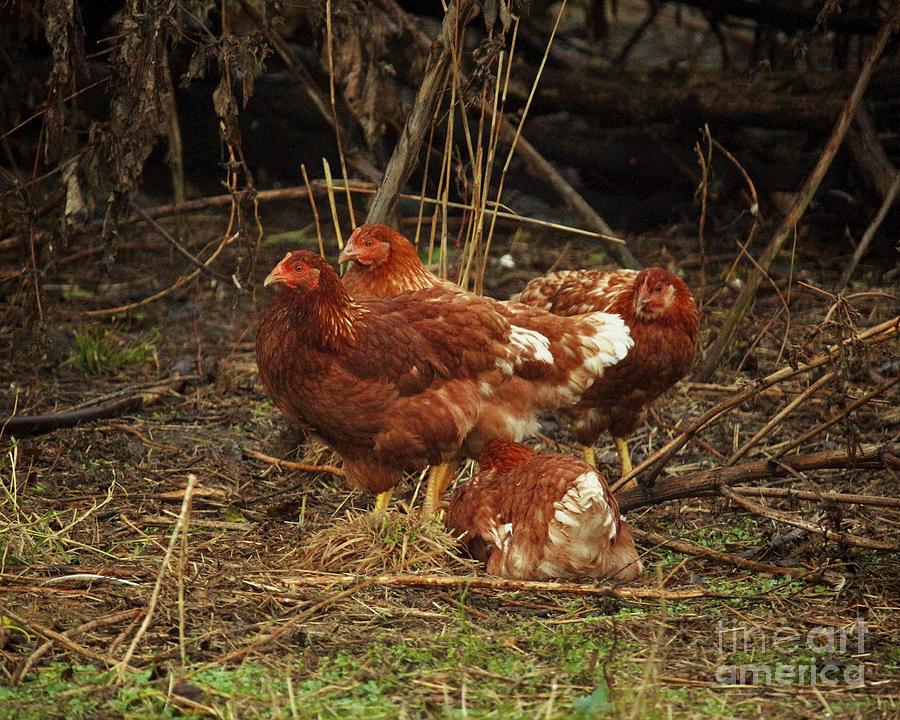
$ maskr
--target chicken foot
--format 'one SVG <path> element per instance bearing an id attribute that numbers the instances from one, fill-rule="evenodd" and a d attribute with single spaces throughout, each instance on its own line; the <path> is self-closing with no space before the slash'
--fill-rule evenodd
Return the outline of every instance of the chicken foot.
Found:
<path id="1" fill-rule="evenodd" d="M 443 494 L 455 475 L 456 463 L 444 463 L 439 465 L 431 466 L 427 482 L 426 491 L 423 508 L 423 515 L 426 517 L 437 517 L 441 509 Z"/>
<path id="2" fill-rule="evenodd" d="M 378 493 L 372 513 L 385 513 L 389 506 L 394 491 L 392 487 L 391 489 Z"/>
<path id="3" fill-rule="evenodd" d="M 593 445 L 582 445 L 582 453 L 584 461 L 593 467 L 596 467 L 596 458 L 595 449 Z"/>
<path id="4" fill-rule="evenodd" d="M 632 464 L 630 459 L 630 455 L 626 438 L 614 437 L 614 441 L 620 458 L 621 466 L 621 478 L 632 472 Z M 637 485 L 636 479 L 632 478 L 629 482 L 624 485 L 621 489 L 634 489 Z"/>

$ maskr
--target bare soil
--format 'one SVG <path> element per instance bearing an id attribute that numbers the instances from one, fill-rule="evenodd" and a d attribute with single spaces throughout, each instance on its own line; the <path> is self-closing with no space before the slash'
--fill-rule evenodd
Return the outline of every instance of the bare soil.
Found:
<path id="1" fill-rule="evenodd" d="M 6 281 L 0 316 L 3 415 L 51 413 L 163 379 L 169 386 L 139 412 L 31 438 L 2 439 L 0 515 L 0 673 L 7 684 L 51 631 L 62 632 L 133 609 L 123 620 L 72 634 L 73 648 L 56 641 L 31 664 L 23 689 L 60 664 L 71 668 L 68 680 L 100 699 L 117 696 L 113 686 L 80 681 L 80 668 L 123 657 L 162 576 L 149 627 L 131 659 L 172 712 L 201 716 L 488 717 L 593 717 L 602 705 L 597 688 L 608 688 L 611 715 L 626 717 L 896 717 L 898 712 L 898 556 L 840 544 L 746 513 L 721 499 L 688 499 L 631 513 L 634 526 L 776 565 L 827 569 L 845 578 L 839 587 L 751 572 L 656 547 L 644 547 L 646 571 L 636 587 L 700 590 L 708 596 L 674 602 L 476 589 L 374 585 L 340 596 L 347 584 L 321 584 L 325 555 L 308 541 L 326 527 L 355 538 L 345 513 L 368 510 L 373 500 L 328 473 L 295 471 L 258 459 L 257 453 L 314 464 L 340 464 L 332 452 L 294 432 L 265 397 L 257 381 L 253 349 L 256 316 L 269 294 L 260 287 L 237 289 L 203 276 L 159 301 L 113 318 L 89 319 L 84 311 L 124 304 L 163 289 L 188 269 L 185 259 L 165 247 L 151 228 L 135 225 L 107 271 L 95 255 L 68 260 L 65 252 L 41 278 L 41 323 L 31 298 Z M 683 382 L 665 398 L 630 443 L 636 463 L 678 433 L 678 429 L 745 383 L 815 353 L 847 334 L 897 314 L 896 289 L 870 285 L 872 269 L 861 268 L 850 298 L 840 302 L 800 283 L 832 288 L 843 260 L 807 242 L 773 271 L 779 288 L 765 287 L 730 360 L 712 383 Z M 814 395 L 747 456 L 761 458 L 896 373 L 897 344 L 887 344 L 842 358 L 839 379 Z M 384 530 L 381 541 L 346 554 L 346 572 L 367 574 L 381 569 L 437 575 L 481 574 L 481 570 L 448 552 L 438 530 L 416 532 L 400 521 Z M 725 281 L 734 246 L 721 238 L 702 278 L 694 241 L 676 227 L 670 236 L 636 238 L 631 245 L 642 260 L 679 267 L 704 302 L 704 344 L 735 296 Z M 701 434 L 668 465 L 667 475 L 716 466 L 815 378 L 805 376 L 761 394 Z M 603 253 L 590 240 L 539 239 L 527 234 L 495 244 L 497 257 L 509 251 L 517 266 L 489 268 L 489 291 L 504 298 L 532 276 L 553 267 L 597 265 Z M 898 447 L 897 393 L 877 398 L 801 448 L 801 452 L 865 445 Z M 866 538 L 897 538 L 898 509 L 767 498 L 763 503 Z M 776 483 L 779 487 L 897 497 L 897 470 L 816 472 Z M 123 369 L 78 370 L 76 337 L 100 328 L 119 350 L 145 341 L 154 349 L 139 363 Z M 241 663 L 290 682 L 291 693 L 253 694 L 212 681 L 203 666 L 237 670 Z M 789 682 L 727 678 L 731 665 L 829 669 L 835 684 L 790 676 Z M 23 694 L 5 696 L 0 716 L 54 716 L 62 705 Z M 163 563 L 190 474 L 196 478 L 185 544 L 177 543 L 168 570 Z M 153 716 L 163 705 L 88 705 L 93 716 Z M 263 243 L 256 264 L 256 284 L 291 245 Z M 809 632 L 848 631 L 850 647 L 810 648 Z M 223 229 L 220 217 L 191 218 L 188 237 L 202 241 Z M 398 491 L 396 513 L 417 512 L 418 478 L 410 478 Z M 215 267 L 226 274 L 253 257 L 254 248 L 235 244 Z M 602 442 L 597 460 L 614 477 L 618 468 L 612 443 Z M 759 645 L 779 630 L 799 640 L 786 650 Z M 576 451 L 552 422 L 545 429 L 552 447 Z M 865 674 L 861 688 L 846 683 L 845 670 L 859 666 Z M 750 633 L 750 646 L 729 644 L 732 630 Z M 256 648 L 230 663 L 225 656 L 251 643 Z M 866 635 L 856 647 L 857 619 L 865 622 Z M 252 687 L 269 687 L 256 675 Z"/>

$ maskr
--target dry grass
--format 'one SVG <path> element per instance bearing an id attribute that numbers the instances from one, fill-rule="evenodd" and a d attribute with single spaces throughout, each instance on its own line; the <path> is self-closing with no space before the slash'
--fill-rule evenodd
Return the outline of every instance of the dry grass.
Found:
<path id="1" fill-rule="evenodd" d="M 612 717 L 820 717 L 825 703 L 840 717 L 888 717 L 897 710 L 897 634 L 889 614 L 898 597 L 895 557 L 849 548 L 740 512 L 721 499 L 690 499 L 628 514 L 633 525 L 768 563 L 823 566 L 848 578 L 842 590 L 775 578 L 654 547 L 643 548 L 648 571 L 637 585 L 726 594 L 667 603 L 494 590 L 295 584 L 290 577 L 338 570 L 365 579 L 376 573 L 478 574 L 480 570 L 458 556 L 447 533 L 400 510 L 378 520 L 367 512 L 373 501 L 333 475 L 274 465 L 250 454 L 251 450 L 312 465 L 340 464 L 332 453 L 290 431 L 257 386 L 251 341 L 260 299 L 201 285 L 137 314 L 118 332 L 135 337 L 161 327 L 157 350 L 161 371 L 200 357 L 199 380 L 138 414 L 4 445 L 0 585 L 0 669 L 7 679 L 45 642 L 37 626 L 69 634 L 76 647 L 121 660 L 144 617 L 127 615 L 150 600 L 177 518 L 188 473 L 198 476 L 184 544 L 161 583 L 156 609 L 131 663 L 148 669 L 114 686 L 77 651 L 55 642 L 35 660 L 21 687 L 0 691 L 0 704 L 25 718 L 54 717 L 45 699 L 63 691 L 99 716 L 159 716 L 175 705 L 212 716 L 241 706 L 241 717 L 339 714 L 378 717 L 486 716 L 501 709 L 506 717 L 577 717 L 577 707 L 606 707 Z M 880 296 L 859 297 L 832 312 L 830 299 L 800 288 L 790 297 L 791 326 L 771 317 L 779 298 L 766 290 L 737 350 L 745 369 L 723 371 L 713 384 L 684 384 L 668 395 L 632 440 L 634 458 L 643 459 L 677 435 L 679 428 L 791 356 L 802 360 L 847 334 L 849 320 L 866 327 L 884 319 L 890 310 Z M 845 626 L 859 616 L 868 619 L 867 688 L 808 686 L 723 688 L 714 677 L 722 663 L 742 660 L 716 648 L 717 624 L 773 630 Z M 52 359 L 24 327 L 14 327 L 18 352 L 0 360 L 0 373 L 17 381 L 25 412 L 60 410 L 147 381 L 132 374 L 90 379 Z M 771 454 L 882 381 L 868 375 L 893 357 L 890 345 L 855 349 L 834 366 L 839 379 L 820 388 L 746 455 L 749 460 Z M 680 451 L 665 471 L 678 474 L 719 465 L 815 379 L 797 378 L 754 397 Z M 861 443 L 897 443 L 894 397 L 875 399 L 800 448 L 804 452 Z M 900 521 L 894 508 L 828 507 L 812 501 L 764 498 L 774 508 L 870 537 L 890 537 Z M 828 471 L 777 483 L 794 489 L 896 495 L 896 479 L 890 472 Z M 513 251 L 520 269 L 488 275 L 489 290 L 507 294 L 560 257 L 559 250 L 531 241 L 513 246 L 494 237 L 495 252 Z M 51 289 L 46 300 L 63 361 L 84 308 L 111 305 L 106 297 L 56 303 Z M 123 282 L 142 282 L 147 254 L 122 252 L 118 272 Z M 562 255 L 572 266 L 593 264 L 594 247 L 585 240 Z M 692 273 L 690 242 L 668 239 L 668 251 Z M 393 507 L 417 506 L 414 480 L 401 485 Z M 720 293 L 705 312 L 705 324 L 715 324 L 729 291 Z M 612 445 L 600 444 L 597 458 L 608 470 L 618 463 Z M 259 267 L 276 262 L 285 248 L 267 246 Z M 91 288 L 94 279 L 85 271 L 67 280 Z M 250 647 L 239 665 L 220 660 Z M 562 451 L 568 451 L 565 436 L 548 427 Z M 193 314 L 192 322 L 170 322 L 175 312 Z M 32 625 L 12 623 L 4 609 Z M 181 260 L 165 266 L 177 277 Z M 782 660 L 810 662 L 793 652 Z M 815 262 L 801 253 L 797 265 Z"/>
<path id="2" fill-rule="evenodd" d="M 349 511 L 342 517 L 305 537 L 297 551 L 297 566 L 314 570 L 370 575 L 402 568 L 408 571 L 439 572 L 449 574 L 468 574 L 474 572 L 477 564 L 461 556 L 458 540 L 437 521 L 421 518 L 418 512 L 410 513 L 391 511 L 384 513 Z"/>

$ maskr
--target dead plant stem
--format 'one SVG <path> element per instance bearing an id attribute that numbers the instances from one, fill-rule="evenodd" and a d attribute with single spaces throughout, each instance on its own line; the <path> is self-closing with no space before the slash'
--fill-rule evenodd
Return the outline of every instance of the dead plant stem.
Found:
<path id="1" fill-rule="evenodd" d="M 641 481 L 650 485 L 663 469 L 670 458 L 685 445 L 701 430 L 744 402 L 768 388 L 790 378 L 806 373 L 831 361 L 847 343 L 864 341 L 872 345 L 895 338 L 900 328 L 900 315 L 875 326 L 871 327 L 817 355 L 808 362 L 795 366 L 786 366 L 772 373 L 762 380 L 751 384 L 741 391 L 722 401 L 695 420 L 678 436 L 667 442 L 664 446 L 640 463 L 629 473 L 612 484 L 611 489 L 614 493 L 631 479 L 645 472 L 649 474 Z"/>
<path id="2" fill-rule="evenodd" d="M 179 515 L 173 528 L 169 543 L 164 554 L 156 581 L 148 603 L 145 615 L 143 620 L 117 668 L 120 680 L 123 679 L 125 671 L 131 669 L 130 661 L 152 620 L 162 587 L 163 580 L 167 574 L 179 535 L 186 526 L 188 513 L 190 513 L 192 493 L 198 477 L 193 474 L 188 474 L 184 497 Z"/>
<path id="3" fill-rule="evenodd" d="M 786 240 L 796 232 L 797 226 L 832 162 L 853 119 L 854 114 L 868 84 L 876 64 L 900 24 L 900 4 L 895 3 L 871 48 L 850 94 L 816 165 L 804 183 L 787 215 L 773 235 L 758 261 L 759 269 L 750 273 L 729 315 L 715 340 L 710 347 L 697 373 L 697 379 L 708 380 L 720 365 L 731 344 L 740 321 L 750 309 L 755 299 L 761 281 Z"/>
<path id="4" fill-rule="evenodd" d="M 845 532 L 830 529 L 794 516 L 782 511 L 767 507 L 736 492 L 723 483 L 719 488 L 719 493 L 730 500 L 736 505 L 747 511 L 782 523 L 818 534 L 823 535 L 826 539 L 869 549 L 893 552 L 900 551 L 900 544 L 868 538 Z"/>

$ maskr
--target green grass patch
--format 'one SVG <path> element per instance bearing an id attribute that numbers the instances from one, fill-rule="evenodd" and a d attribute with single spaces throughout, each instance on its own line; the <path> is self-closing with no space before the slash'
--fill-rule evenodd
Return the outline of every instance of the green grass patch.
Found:
<path id="1" fill-rule="evenodd" d="M 670 717 L 707 718 L 757 718 L 755 703 L 742 703 L 748 691 L 668 685 L 659 678 L 668 672 L 666 654 L 672 651 L 664 634 L 639 641 L 620 629 L 615 640 L 612 616 L 598 615 L 571 620 L 509 617 L 496 612 L 489 625 L 450 611 L 444 621 L 429 622 L 429 632 L 367 627 L 368 641 L 325 648 L 326 636 L 314 634 L 305 648 L 231 666 L 184 672 L 164 667 L 128 674 L 120 684 L 113 672 L 91 666 L 55 663 L 35 669 L 21 686 L 0 688 L 0 720 L 200 718 L 284 719 L 371 718 L 375 720 L 399 718 L 489 718 L 571 720 L 594 718 L 660 720 Z M 787 696 L 768 700 L 773 717 L 796 717 L 799 699 Z M 873 708 L 873 699 L 856 695 L 837 701 L 845 712 L 864 714 Z"/>
<path id="2" fill-rule="evenodd" d="M 111 375 L 126 369 L 156 364 L 156 351 L 157 333 L 153 331 L 146 332 L 136 339 L 126 339 L 108 327 L 99 326 L 75 334 L 75 350 L 67 362 L 84 375 Z"/>
<path id="3" fill-rule="evenodd" d="M 290 246 L 295 246 L 308 247 L 317 246 L 317 240 L 315 235 L 311 235 L 303 230 L 292 230 L 268 235 L 263 239 L 263 247 Z"/>

